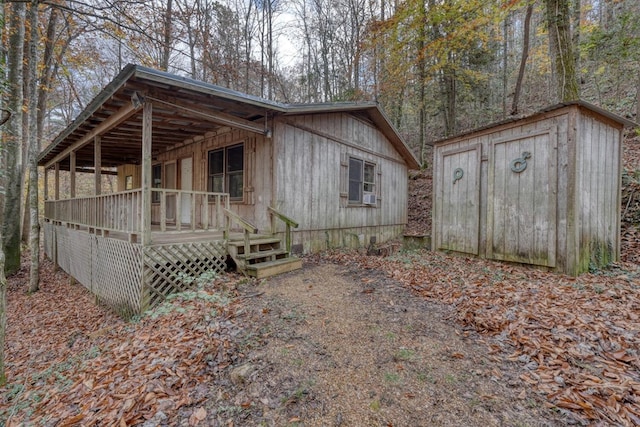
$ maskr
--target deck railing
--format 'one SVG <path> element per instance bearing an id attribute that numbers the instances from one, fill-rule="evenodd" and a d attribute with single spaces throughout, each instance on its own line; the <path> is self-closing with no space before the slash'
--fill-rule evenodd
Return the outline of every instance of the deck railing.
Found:
<path id="1" fill-rule="evenodd" d="M 45 201 L 45 218 L 49 220 L 108 231 L 114 231 L 132 234 L 142 232 L 143 214 L 151 215 L 152 226 L 159 227 L 161 231 L 174 230 L 178 231 L 215 230 L 222 230 L 225 225 L 223 209 L 229 207 L 229 195 L 225 193 L 215 193 L 154 188 L 152 192 L 152 201 L 151 212 L 142 213 L 142 193 L 140 189 L 102 195 L 52 201 Z"/>

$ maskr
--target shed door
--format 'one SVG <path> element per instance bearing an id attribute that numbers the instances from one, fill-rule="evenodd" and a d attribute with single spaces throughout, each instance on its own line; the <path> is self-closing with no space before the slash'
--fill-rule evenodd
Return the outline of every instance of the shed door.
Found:
<path id="1" fill-rule="evenodd" d="M 437 248 L 478 255 L 479 234 L 480 192 L 481 144 L 442 153 L 439 181 L 439 197 L 442 203 L 438 203 L 437 222 L 438 231 L 437 236 Z"/>
<path id="2" fill-rule="evenodd" d="M 557 153 L 556 132 L 555 128 L 492 140 L 488 176 L 487 257 L 494 259 L 555 267 L 556 247 Z"/>

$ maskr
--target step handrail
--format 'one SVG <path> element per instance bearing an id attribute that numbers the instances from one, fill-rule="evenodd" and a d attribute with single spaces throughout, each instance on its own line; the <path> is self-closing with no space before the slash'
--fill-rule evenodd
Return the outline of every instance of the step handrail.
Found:
<path id="1" fill-rule="evenodd" d="M 286 241 L 286 251 L 291 254 L 292 238 L 292 234 L 291 227 L 296 228 L 300 225 L 297 222 L 289 217 L 278 211 L 274 208 L 270 206 L 267 206 L 267 210 L 268 210 L 271 216 L 272 222 L 272 234 L 275 234 L 276 228 L 275 219 L 277 218 L 281 220 L 285 223 L 286 227 L 285 237 Z"/>
<path id="2" fill-rule="evenodd" d="M 223 236 L 225 240 L 229 240 L 229 233 L 231 225 L 234 221 L 244 228 L 244 253 L 247 254 L 250 252 L 250 234 L 258 234 L 258 228 L 254 225 L 234 212 L 226 208 L 223 208 L 223 212 L 226 218 L 226 225 Z"/>

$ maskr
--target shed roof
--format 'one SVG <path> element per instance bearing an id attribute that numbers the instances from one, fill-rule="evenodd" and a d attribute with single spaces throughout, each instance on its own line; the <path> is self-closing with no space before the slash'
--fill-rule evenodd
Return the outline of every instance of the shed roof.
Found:
<path id="1" fill-rule="evenodd" d="M 419 164 L 414 154 L 376 103 L 345 103 L 285 104 L 246 94 L 212 84 L 129 63 L 86 107 L 67 128 L 63 130 L 39 156 L 37 164 L 48 167 L 57 162 L 64 170 L 69 168 L 69 154 L 72 149 L 76 155 L 76 166 L 80 168 L 94 166 L 94 151 L 92 142 L 97 135 L 101 137 L 103 167 L 112 167 L 128 163 L 135 163 L 141 156 L 142 126 L 142 109 L 135 107 L 135 99 L 146 98 L 153 101 L 153 148 L 154 154 L 189 139 L 226 126 L 242 128 L 267 135 L 272 118 L 279 115 L 287 115 L 346 112 L 367 118 L 388 138 L 410 168 L 418 168 Z"/>
<path id="2" fill-rule="evenodd" d="M 532 114 L 510 117 L 501 121 L 496 122 L 473 129 L 462 132 L 453 136 L 440 139 L 431 143 L 431 145 L 441 144 L 453 140 L 512 123 L 530 119 L 534 119 L 547 113 L 573 106 L 585 109 L 610 120 L 618 124 L 622 127 L 638 127 L 638 124 L 621 116 L 590 103 L 582 100 L 560 103 L 548 106 Z"/>

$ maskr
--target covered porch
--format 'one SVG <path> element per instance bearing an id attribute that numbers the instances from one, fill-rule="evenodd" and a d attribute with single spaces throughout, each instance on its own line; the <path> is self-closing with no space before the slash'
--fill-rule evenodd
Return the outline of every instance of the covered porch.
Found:
<path id="1" fill-rule="evenodd" d="M 189 288 L 190 280 L 208 272 L 223 273 L 230 253 L 238 265 L 250 264 L 249 258 L 274 262 L 289 255 L 291 244 L 281 246 L 273 238 L 268 245 L 256 226 L 238 215 L 238 211 L 251 212 L 256 211 L 243 200 L 239 202 L 225 187 L 220 191 L 202 191 L 217 188 L 203 172 L 206 168 L 197 157 L 182 157 L 181 150 L 211 135 L 225 135 L 236 130 L 270 139 L 271 131 L 267 124 L 268 105 L 249 98 L 245 99 L 216 87 L 134 66 L 127 66 L 40 155 L 38 164 L 44 168 L 45 190 L 44 235 L 46 255 L 88 289 L 101 301 L 125 316 L 140 313 L 162 301 L 168 294 Z M 261 206 L 263 220 L 261 233 L 276 231 L 265 226 L 270 214 L 274 218 L 279 217 Z M 251 193 L 240 174 L 238 181 L 241 194 Z"/>

